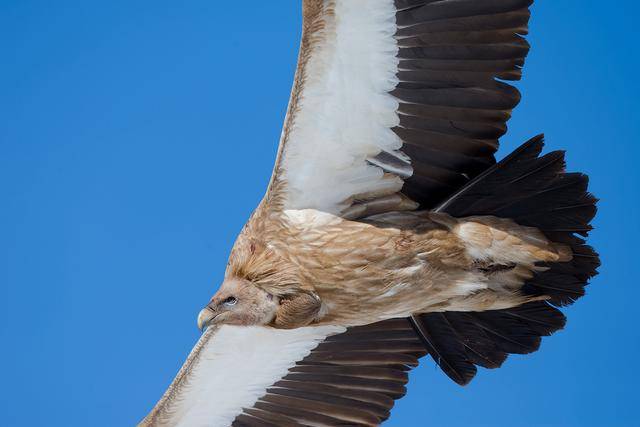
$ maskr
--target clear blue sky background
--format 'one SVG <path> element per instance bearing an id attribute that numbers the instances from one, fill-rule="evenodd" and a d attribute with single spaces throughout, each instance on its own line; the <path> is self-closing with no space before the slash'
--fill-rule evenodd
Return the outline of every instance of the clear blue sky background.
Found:
<path id="1" fill-rule="evenodd" d="M 197 337 L 196 314 L 220 283 L 229 249 L 238 231 L 261 197 L 268 182 L 294 70 L 300 27 L 299 1 L 244 2 L 143 0 L 79 1 L 2 0 L 0 4 L 0 332 L 1 351 L 0 426 L 130 426 L 142 418 L 164 391 Z M 630 0 L 608 3 L 578 0 L 539 1 L 533 10 L 531 42 L 533 46 L 521 87 L 524 95 L 500 152 L 501 157 L 532 135 L 546 131 L 549 149 L 567 149 L 570 169 L 589 173 L 594 193 L 602 199 L 592 240 L 605 262 L 584 299 L 568 310 L 568 328 L 544 341 L 541 351 L 530 356 L 512 356 L 500 371 L 482 371 L 466 389 L 451 383 L 428 358 L 413 374 L 408 395 L 397 404 L 388 426 L 638 426 L 639 289 L 638 266 L 639 103 L 637 29 L 638 6 Z"/>

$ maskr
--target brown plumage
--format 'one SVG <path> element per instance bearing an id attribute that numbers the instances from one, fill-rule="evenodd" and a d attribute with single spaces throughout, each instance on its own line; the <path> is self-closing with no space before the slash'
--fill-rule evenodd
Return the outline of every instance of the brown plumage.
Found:
<path id="1" fill-rule="evenodd" d="M 352 221 L 313 210 L 290 214 L 266 201 L 252 216 L 232 250 L 225 280 L 220 292 L 223 296 L 229 294 L 225 283 L 242 280 L 267 293 L 253 293 L 249 298 L 261 299 L 271 295 L 280 303 L 273 316 L 256 316 L 246 312 L 246 319 L 262 319 L 258 322 L 248 320 L 245 324 L 266 324 L 286 328 L 304 326 L 311 323 L 341 324 L 350 326 L 371 323 L 383 319 L 436 311 L 481 311 L 512 307 L 541 298 L 524 295 L 520 291 L 522 284 L 540 269 L 536 263 L 571 261 L 571 250 L 565 245 L 552 243 L 536 229 L 520 226 L 510 220 L 487 216 L 456 219 L 445 214 L 424 212 L 393 212 L 369 218 L 365 221 Z M 255 309 L 258 305 L 235 307 L 234 310 Z M 478 287 L 470 293 L 468 286 Z M 212 304 L 221 297 L 215 295 Z"/>

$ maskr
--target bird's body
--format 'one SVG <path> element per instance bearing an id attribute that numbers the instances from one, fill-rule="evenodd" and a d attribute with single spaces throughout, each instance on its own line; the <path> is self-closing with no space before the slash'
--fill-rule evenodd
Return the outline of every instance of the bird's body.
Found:
<path id="1" fill-rule="evenodd" d="M 543 153 L 543 136 L 534 137 L 498 162 L 494 155 L 520 93 L 505 81 L 520 79 L 529 46 L 524 37 L 528 30 L 530 0 L 303 0 L 303 27 L 298 66 L 272 177 L 266 194 L 240 234 L 232 250 L 223 283 L 198 316 L 198 325 L 206 330 L 168 391 L 142 424 L 146 425 L 291 426 L 377 425 L 386 419 L 395 400 L 404 394 L 408 371 L 429 353 L 447 375 L 461 385 L 469 383 L 479 367 L 499 368 L 509 354 L 537 351 L 542 337 L 565 327 L 565 317 L 558 308 L 578 300 L 599 265 L 598 255 L 586 242 L 597 201 L 588 191 L 587 175 L 565 172 L 564 152 Z"/>
<path id="2" fill-rule="evenodd" d="M 391 212 L 371 217 L 364 221 L 353 221 L 313 209 L 297 210 L 263 209 L 262 204 L 248 223 L 231 253 L 227 278 L 246 278 L 272 295 L 285 300 L 304 292 L 316 296 L 319 304 L 315 313 L 301 312 L 279 327 L 305 326 L 314 323 L 322 324 L 361 325 L 385 319 L 437 311 L 482 311 L 513 307 L 536 299 L 519 293 L 523 281 L 532 277 L 536 263 L 570 260 L 571 250 L 561 245 L 555 245 L 535 229 L 519 226 L 511 220 L 487 216 L 456 219 L 446 214 L 422 211 L 408 212 Z"/>

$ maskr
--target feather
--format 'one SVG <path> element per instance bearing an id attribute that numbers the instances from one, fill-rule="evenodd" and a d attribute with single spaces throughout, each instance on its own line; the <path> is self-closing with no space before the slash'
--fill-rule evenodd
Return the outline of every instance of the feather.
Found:
<path id="1" fill-rule="evenodd" d="M 401 191 L 412 202 L 404 204 L 402 209 L 431 208 L 452 192 L 493 164 L 499 137 L 505 133 L 510 111 L 521 101 L 518 90 L 500 80 L 518 80 L 530 47 L 522 35 L 527 32 L 530 0 L 494 0 L 479 2 L 467 0 L 407 1 L 375 0 L 364 12 L 358 3 L 338 1 L 330 8 L 317 0 L 305 0 L 305 19 L 299 66 L 276 165 L 266 200 L 284 204 L 285 209 L 316 209 L 354 219 L 392 211 L 399 207 L 391 203 L 375 203 L 375 198 L 388 198 Z M 376 195 L 364 204 L 358 199 L 361 194 Z M 385 175 L 397 177 L 391 187 Z"/>
<path id="2" fill-rule="evenodd" d="M 440 314 L 419 317 L 413 316 L 410 318 L 416 332 L 435 361 L 448 376 L 460 385 L 466 385 L 475 375 L 477 370 L 474 364 L 469 362 L 466 356 L 464 346 L 455 337 L 455 332 L 445 318 Z"/>

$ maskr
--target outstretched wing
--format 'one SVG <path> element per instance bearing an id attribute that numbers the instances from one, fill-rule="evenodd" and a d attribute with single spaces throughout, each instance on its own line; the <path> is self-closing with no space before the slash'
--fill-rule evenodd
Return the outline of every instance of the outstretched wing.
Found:
<path id="1" fill-rule="evenodd" d="M 353 219 L 391 210 L 430 208 L 494 163 L 499 137 L 505 133 L 507 120 L 520 98 L 519 91 L 502 81 L 519 79 L 529 47 L 523 36 L 527 30 L 531 0 L 371 0 L 364 2 L 345 0 L 303 0 L 304 24 L 297 71 L 274 172 L 268 193 L 284 204 L 285 209 L 313 208 Z"/>
<path id="2" fill-rule="evenodd" d="M 208 330 L 204 333 L 168 390 L 153 410 L 142 422 L 141 426 L 230 426 L 294 426 L 377 425 L 388 417 L 395 400 L 404 395 L 408 376 L 407 371 L 418 364 L 418 358 L 427 353 L 405 318 L 347 330 L 343 327 L 327 326 L 283 330 L 265 327 L 238 327 L 226 325 Z"/>
<path id="3" fill-rule="evenodd" d="M 491 368 L 499 367 L 510 353 L 528 353 L 538 348 L 541 336 L 548 335 L 564 325 L 564 318 L 559 311 L 545 303 L 539 302 L 508 310 L 482 313 L 436 313 L 416 316 L 413 321 L 409 319 L 394 319 L 347 329 L 340 327 L 310 327 L 292 330 L 280 330 L 271 328 L 222 326 L 204 333 L 167 392 L 141 425 L 146 426 L 190 426 L 194 425 L 267 427 L 360 425 L 377 426 L 388 418 L 395 401 L 405 395 L 409 371 L 418 365 L 419 358 L 429 354 L 453 380 L 461 384 L 467 383 L 476 374 L 476 365 Z"/>
<path id="4" fill-rule="evenodd" d="M 282 378 L 295 363 L 303 359 L 321 342 L 331 335 L 343 332 L 345 328 L 336 326 L 310 327 L 291 330 L 285 330 L 263 327 L 243 327 L 225 325 L 210 328 L 205 331 L 160 401 L 139 425 L 144 426 L 199 426 L 203 425 L 220 426 L 229 426 L 244 407 L 250 407 L 264 394 L 266 389 Z"/>

